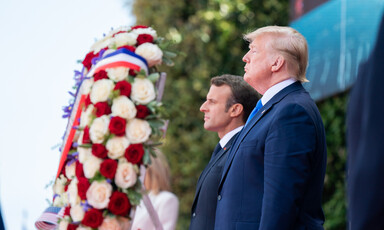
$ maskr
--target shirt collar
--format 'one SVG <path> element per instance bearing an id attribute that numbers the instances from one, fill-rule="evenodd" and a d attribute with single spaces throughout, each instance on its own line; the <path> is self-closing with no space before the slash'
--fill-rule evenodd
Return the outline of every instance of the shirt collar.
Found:
<path id="1" fill-rule="evenodd" d="M 236 128 L 224 135 L 223 139 L 222 137 L 219 143 L 222 148 L 225 147 L 225 146 L 234 135 L 241 131 L 241 129 L 245 126 L 240 126 Z"/>
<path id="2" fill-rule="evenodd" d="M 262 103 L 262 105 L 264 105 L 275 95 L 283 89 L 297 81 L 295 78 L 290 78 L 286 80 L 285 80 L 274 85 L 267 90 L 264 94 L 261 99 Z"/>

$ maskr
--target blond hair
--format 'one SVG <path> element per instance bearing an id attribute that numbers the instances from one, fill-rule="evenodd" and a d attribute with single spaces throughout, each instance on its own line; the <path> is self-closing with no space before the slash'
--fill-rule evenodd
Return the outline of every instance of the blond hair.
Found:
<path id="1" fill-rule="evenodd" d="M 170 181 L 170 169 L 167 161 L 165 156 L 164 155 L 161 151 L 157 149 L 156 152 L 156 157 L 151 156 L 151 163 L 148 167 L 146 172 L 146 176 L 145 180 L 147 180 L 145 184 L 146 184 L 146 188 L 156 194 L 157 194 L 161 191 L 169 191 L 171 190 Z"/>
<path id="2" fill-rule="evenodd" d="M 245 35 L 244 34 L 244 39 L 251 43 L 257 36 L 271 36 L 272 38 L 269 43 L 272 48 L 280 53 L 284 58 L 287 62 L 288 68 L 289 70 L 294 71 L 292 73 L 297 80 L 301 82 L 308 82 L 306 76 L 306 72 L 308 64 L 308 51 L 307 42 L 303 35 L 296 30 L 290 27 L 274 26 L 266 26 L 268 27 L 263 27 Z"/>

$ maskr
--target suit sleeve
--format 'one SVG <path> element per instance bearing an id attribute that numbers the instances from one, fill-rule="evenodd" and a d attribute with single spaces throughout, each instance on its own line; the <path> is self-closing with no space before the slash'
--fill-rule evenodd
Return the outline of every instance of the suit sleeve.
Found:
<path id="1" fill-rule="evenodd" d="M 311 160 L 316 147 L 316 129 L 313 121 L 307 112 L 302 106 L 292 103 L 284 106 L 278 114 L 271 125 L 265 141 L 264 164 L 264 192 L 260 225 L 260 229 L 292 229 L 293 225 L 297 218 L 302 197 L 306 190 L 309 177 L 311 173 Z"/>

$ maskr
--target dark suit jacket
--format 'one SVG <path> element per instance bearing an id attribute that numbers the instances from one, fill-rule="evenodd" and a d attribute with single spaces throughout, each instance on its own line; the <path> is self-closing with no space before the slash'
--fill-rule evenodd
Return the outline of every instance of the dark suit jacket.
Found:
<path id="1" fill-rule="evenodd" d="M 260 109 L 248 124 L 244 127 L 229 153 L 220 184 L 216 214 L 215 229 L 219 230 L 236 229 L 271 229 L 275 230 L 294 229 L 323 229 L 324 216 L 321 206 L 321 202 L 326 165 L 326 150 L 325 133 L 321 118 L 316 105 L 299 82 L 295 82 L 278 93 Z"/>
<path id="2" fill-rule="evenodd" d="M 215 217 L 217 198 L 217 192 L 223 169 L 225 163 L 227 158 L 227 153 L 231 146 L 238 133 L 229 140 L 225 147 L 221 149 L 215 157 L 216 158 L 212 158 L 206 167 L 201 174 L 197 183 L 195 196 L 194 201 L 192 207 L 192 215 L 191 219 L 190 230 L 209 230 L 214 228 L 215 221 Z"/>
<path id="3" fill-rule="evenodd" d="M 348 169 L 349 173 L 348 178 L 348 196 L 349 206 L 348 214 L 350 230 L 363 230 L 367 229 L 372 230 L 384 229 L 384 101 L 384 75 L 383 71 L 384 57 L 384 18 L 383 16 L 376 44 L 367 62 L 359 68 L 358 76 L 351 93 L 347 115 L 347 125 Z"/>
<path id="4" fill-rule="evenodd" d="M 0 230 L 4 230 L 5 229 L 3 219 L 2 220 L 1 207 L 0 210 Z"/>

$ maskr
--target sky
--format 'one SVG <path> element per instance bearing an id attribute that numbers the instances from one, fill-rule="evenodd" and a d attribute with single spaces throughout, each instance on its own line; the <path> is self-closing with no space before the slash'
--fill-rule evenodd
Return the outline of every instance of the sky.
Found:
<path id="1" fill-rule="evenodd" d="M 23 0 L 8 1 L 0 0 L 0 40 L 1 48 L 0 59 L 0 99 L 1 103 L 0 116 L 0 203 L 4 221 L 7 230 L 35 229 L 34 222 L 49 205 L 47 201 L 52 199 L 52 186 L 47 186 L 55 177 L 59 163 L 60 153 L 58 149 L 53 147 L 59 145 L 67 124 L 67 120 L 62 118 L 62 107 L 68 104 L 71 97 L 68 93 L 74 84 L 74 70 L 81 70 L 81 65 L 76 62 L 83 59 L 96 39 L 99 39 L 112 28 L 116 28 L 123 25 L 134 25 L 135 20 L 130 11 L 123 0 L 37 0 L 33 1 Z"/>

